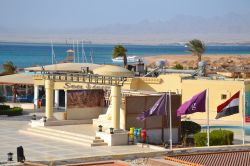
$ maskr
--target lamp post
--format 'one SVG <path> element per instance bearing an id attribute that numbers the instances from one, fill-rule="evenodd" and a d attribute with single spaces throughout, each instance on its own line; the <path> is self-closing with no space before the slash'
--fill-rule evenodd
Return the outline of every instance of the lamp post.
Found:
<path id="1" fill-rule="evenodd" d="M 8 155 L 8 161 L 13 161 L 13 154 L 14 153 L 10 152 L 6 154 Z"/>
<path id="2" fill-rule="evenodd" d="M 110 134 L 114 134 L 114 128 L 110 128 Z"/>
<path id="3" fill-rule="evenodd" d="M 100 125 L 98 126 L 99 130 L 97 131 L 102 132 L 102 127 L 104 126 Z"/>
<path id="4" fill-rule="evenodd" d="M 34 113 L 32 116 L 32 120 L 36 120 L 36 115 Z"/>
<path id="5" fill-rule="evenodd" d="M 43 119 L 44 124 L 47 120 L 47 117 L 45 115 L 43 118 Z"/>

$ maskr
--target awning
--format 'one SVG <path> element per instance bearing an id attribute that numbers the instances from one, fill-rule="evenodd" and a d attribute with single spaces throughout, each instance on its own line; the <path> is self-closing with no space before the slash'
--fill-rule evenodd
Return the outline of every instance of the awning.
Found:
<path id="1" fill-rule="evenodd" d="M 14 74 L 10 75 L 0 76 L 0 84 L 14 84 L 29 85 L 34 85 L 34 81 L 32 77 L 32 74 L 18 73 L 20 74 Z"/>

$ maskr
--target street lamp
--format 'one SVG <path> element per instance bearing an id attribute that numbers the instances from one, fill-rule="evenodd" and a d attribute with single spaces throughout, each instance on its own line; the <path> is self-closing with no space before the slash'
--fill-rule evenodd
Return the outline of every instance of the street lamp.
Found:
<path id="1" fill-rule="evenodd" d="M 104 126 L 100 125 L 98 126 L 99 128 L 99 132 L 102 132 L 102 127 Z"/>
<path id="2" fill-rule="evenodd" d="M 36 115 L 34 113 L 32 116 L 32 120 L 36 120 Z"/>
<path id="3" fill-rule="evenodd" d="M 114 134 L 114 128 L 110 128 L 110 134 Z"/>
<path id="4" fill-rule="evenodd" d="M 6 155 L 8 155 L 8 161 L 13 161 L 13 153 L 10 152 Z"/>
<path id="5" fill-rule="evenodd" d="M 43 118 L 43 119 L 44 124 L 47 120 L 47 117 L 45 115 Z"/>

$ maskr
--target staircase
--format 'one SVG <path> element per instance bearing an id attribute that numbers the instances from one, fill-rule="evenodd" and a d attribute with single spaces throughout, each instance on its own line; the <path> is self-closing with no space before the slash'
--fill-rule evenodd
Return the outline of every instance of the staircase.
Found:
<path id="1" fill-rule="evenodd" d="M 30 127 L 23 130 L 20 130 L 18 131 L 22 134 L 31 135 L 35 136 L 42 137 L 58 141 L 60 141 L 75 144 L 85 146 L 104 146 L 108 144 L 104 142 L 104 140 L 99 137 L 91 136 L 64 131 L 53 129 L 46 127 L 34 127 L 32 128 Z"/>

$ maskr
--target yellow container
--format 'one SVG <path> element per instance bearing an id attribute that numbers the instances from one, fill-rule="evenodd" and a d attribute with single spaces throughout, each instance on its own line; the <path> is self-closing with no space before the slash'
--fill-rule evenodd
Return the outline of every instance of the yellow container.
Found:
<path id="1" fill-rule="evenodd" d="M 134 133 L 134 127 L 131 127 L 129 133 L 131 135 L 135 134 Z"/>

